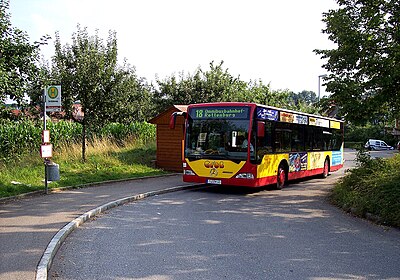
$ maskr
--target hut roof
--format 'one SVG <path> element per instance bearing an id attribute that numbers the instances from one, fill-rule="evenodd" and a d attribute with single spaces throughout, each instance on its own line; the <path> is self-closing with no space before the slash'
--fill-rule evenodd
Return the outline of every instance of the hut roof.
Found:
<path id="1" fill-rule="evenodd" d="M 154 124 L 168 123 L 169 121 L 170 115 L 174 112 L 187 112 L 187 109 L 188 105 L 173 105 L 166 110 L 155 117 L 149 120 L 148 122 Z"/>

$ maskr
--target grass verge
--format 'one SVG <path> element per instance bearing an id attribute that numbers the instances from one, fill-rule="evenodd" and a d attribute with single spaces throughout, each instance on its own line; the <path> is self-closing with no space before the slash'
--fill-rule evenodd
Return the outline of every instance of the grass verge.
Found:
<path id="1" fill-rule="evenodd" d="M 133 178 L 156 175 L 166 174 L 167 173 L 152 166 L 152 162 L 155 158 L 156 152 L 155 143 L 145 144 L 131 140 L 126 142 L 122 145 L 118 145 L 109 140 L 95 140 L 87 147 L 87 160 L 84 164 L 81 159 L 81 148 L 79 144 L 73 145 L 66 145 L 53 152 L 53 161 L 59 165 L 60 171 L 60 181 L 50 183 L 48 188 L 57 188 L 112 180 Z M 25 193 L 44 189 L 44 164 L 39 155 L 31 156 L 27 155 L 19 160 L 0 163 L 0 197 L 7 197 Z"/>
<path id="2" fill-rule="evenodd" d="M 396 154 L 394 157 L 386 159 L 373 159 L 363 151 L 359 151 L 357 155 L 358 166 L 350 171 L 347 175 L 342 178 L 334 188 L 331 197 L 332 202 L 347 211 L 350 211 L 358 216 L 371 218 L 382 224 L 400 228 L 400 154 Z"/>

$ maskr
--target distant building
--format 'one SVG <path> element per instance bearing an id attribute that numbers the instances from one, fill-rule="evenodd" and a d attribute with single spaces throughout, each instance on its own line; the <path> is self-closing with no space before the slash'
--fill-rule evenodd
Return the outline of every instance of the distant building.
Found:
<path id="1" fill-rule="evenodd" d="M 400 119 L 396 119 L 395 121 L 395 125 L 392 129 L 392 127 L 388 127 L 386 128 L 387 132 L 393 135 L 396 139 L 400 140 Z"/>

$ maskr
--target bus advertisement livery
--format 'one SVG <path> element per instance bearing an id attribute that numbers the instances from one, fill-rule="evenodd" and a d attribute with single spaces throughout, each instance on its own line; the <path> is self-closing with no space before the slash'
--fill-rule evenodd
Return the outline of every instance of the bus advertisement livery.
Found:
<path id="1" fill-rule="evenodd" d="M 179 113 L 185 117 L 185 131 L 183 161 L 183 181 L 190 182 L 256 187 L 274 184 L 279 190 L 290 180 L 316 175 L 327 177 L 330 172 L 343 168 L 343 122 L 335 119 L 252 103 L 227 102 L 221 103 L 194 104 L 188 106 L 187 113 Z M 171 128 L 174 124 L 177 116 L 175 112 L 171 117 Z"/>

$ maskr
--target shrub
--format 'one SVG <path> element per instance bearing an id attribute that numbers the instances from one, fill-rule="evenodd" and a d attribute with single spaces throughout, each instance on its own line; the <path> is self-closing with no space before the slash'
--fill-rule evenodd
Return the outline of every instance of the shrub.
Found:
<path id="1" fill-rule="evenodd" d="M 366 152 L 359 151 L 357 155 L 357 167 L 351 170 L 346 176 L 341 179 L 334 189 L 331 197 L 334 203 L 347 210 L 351 209 L 354 213 L 363 217 L 369 214 L 379 217 L 381 223 L 390 225 L 400 227 L 400 155 L 398 154 L 392 158 L 386 159 L 372 159 Z"/>

